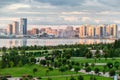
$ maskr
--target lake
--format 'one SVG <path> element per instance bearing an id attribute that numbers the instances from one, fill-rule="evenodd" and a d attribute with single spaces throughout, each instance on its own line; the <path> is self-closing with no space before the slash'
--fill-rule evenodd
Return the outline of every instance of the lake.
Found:
<path id="1" fill-rule="evenodd" d="M 9 47 L 7 48 L 11 47 L 16 46 L 14 47 L 21 46 L 25 46 L 36 45 L 40 46 L 47 45 L 45 46 L 52 45 L 53 46 L 63 44 L 63 45 L 66 44 L 88 44 L 103 43 L 111 43 L 115 41 L 116 40 L 104 39 L 0 39 L 0 47 Z"/>

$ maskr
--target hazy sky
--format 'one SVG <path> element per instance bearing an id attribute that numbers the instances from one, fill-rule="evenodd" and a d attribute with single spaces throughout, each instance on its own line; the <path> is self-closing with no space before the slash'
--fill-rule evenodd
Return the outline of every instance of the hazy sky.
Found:
<path id="1" fill-rule="evenodd" d="M 65 24 L 69 25 L 74 24 L 78 25 L 81 24 L 108 24 L 115 23 L 119 25 L 120 23 L 120 0 L 0 0 L 0 28 L 3 27 L 7 26 L 8 23 L 12 23 L 12 21 L 17 20 L 18 22 L 21 17 L 25 17 L 28 18 L 28 23 L 29 27 L 35 25 L 46 25 L 53 24 L 51 25 L 60 24 L 65 25 Z"/>

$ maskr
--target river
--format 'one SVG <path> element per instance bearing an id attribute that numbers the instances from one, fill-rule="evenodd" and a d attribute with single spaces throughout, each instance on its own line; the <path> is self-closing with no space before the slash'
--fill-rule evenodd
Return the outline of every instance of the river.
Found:
<path id="1" fill-rule="evenodd" d="M 89 44 L 104 43 L 110 43 L 114 42 L 114 40 L 106 39 L 0 39 L 0 48 L 3 47 L 7 47 L 7 48 L 12 47 L 16 46 L 14 47 L 21 46 L 26 46 L 37 45 L 41 46 L 46 45 L 44 46 L 52 45 L 53 46 L 63 44 L 63 45 L 66 44 Z"/>

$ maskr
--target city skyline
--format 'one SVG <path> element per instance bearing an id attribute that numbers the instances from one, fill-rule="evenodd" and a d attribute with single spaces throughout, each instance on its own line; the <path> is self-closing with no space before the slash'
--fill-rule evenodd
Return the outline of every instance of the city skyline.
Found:
<path id="1" fill-rule="evenodd" d="M 8 36 L 13 37 L 23 37 L 21 36 L 25 37 L 24 36 L 31 38 L 29 37 L 33 38 L 31 37 L 42 38 L 46 37 L 51 38 L 117 38 L 119 37 L 118 32 L 118 25 L 116 24 L 107 24 L 93 25 L 87 24 L 76 26 L 65 26 L 64 25 L 65 29 L 55 29 L 51 27 L 50 26 L 46 27 L 37 28 L 35 27 L 30 30 L 27 29 L 27 18 L 20 18 L 20 22 L 14 21 L 13 20 L 13 24 L 8 24 L 7 33 L 4 29 L 2 30 L 1 28 L 1 30 L 3 33 L 4 34 L 0 36 L 8 37 L 6 36 L 10 37 Z"/>
<path id="2" fill-rule="evenodd" d="M 74 25 L 91 24 L 95 24 L 93 25 L 102 24 L 112 24 L 114 23 L 120 25 L 120 18 L 119 20 L 120 14 L 120 7 L 119 5 L 120 1 L 118 0 L 81 0 L 44 0 L 9 0 L 5 0 L 0 2 L 0 9 L 1 13 L 0 18 L 0 28 L 4 28 L 8 26 L 6 24 L 12 23 L 10 22 L 13 21 L 19 21 L 19 18 L 22 17 L 26 17 L 28 20 L 28 29 L 34 26 L 45 25 Z"/>

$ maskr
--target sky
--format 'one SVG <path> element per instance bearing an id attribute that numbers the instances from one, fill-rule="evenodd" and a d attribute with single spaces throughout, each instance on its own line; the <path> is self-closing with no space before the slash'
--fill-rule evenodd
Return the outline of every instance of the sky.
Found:
<path id="1" fill-rule="evenodd" d="M 21 17 L 22 18 L 27 18 L 28 20 L 28 26 L 29 28 L 34 26 L 43 25 L 74 25 L 91 24 L 96 24 L 94 25 L 101 24 L 112 24 L 114 23 L 120 25 L 120 0 L 0 0 L 0 28 L 5 28 L 8 26 L 6 25 L 13 22 L 11 21 L 19 21 Z"/>

